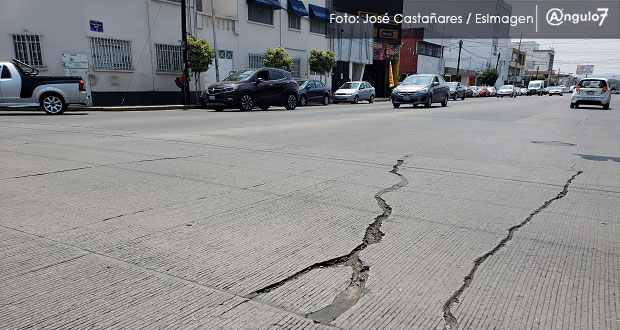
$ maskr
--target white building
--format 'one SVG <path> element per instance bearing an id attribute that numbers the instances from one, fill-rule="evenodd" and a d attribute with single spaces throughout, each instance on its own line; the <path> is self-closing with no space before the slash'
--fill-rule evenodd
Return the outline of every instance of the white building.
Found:
<path id="1" fill-rule="evenodd" d="M 19 59 L 38 67 L 42 75 L 81 75 L 85 80 L 94 105 L 181 103 L 181 92 L 173 81 L 182 71 L 181 53 L 179 43 L 181 36 L 181 13 L 180 0 L 54 0 L 36 0 L 22 1 L 0 0 L 0 59 Z M 289 0 L 281 3 L 276 0 L 215 0 L 217 42 L 221 80 L 232 70 L 262 66 L 261 57 L 267 47 L 283 46 L 289 55 L 295 59 L 294 77 L 309 78 L 308 58 L 311 48 L 328 49 L 329 43 L 323 31 L 325 27 L 325 0 L 308 0 L 314 9 L 310 8 L 307 0 L 302 5 L 308 12 L 307 16 L 297 15 L 289 5 L 301 1 Z M 187 0 L 188 33 L 212 43 L 213 36 L 210 0 Z M 211 69 L 202 77 L 201 89 L 215 80 L 215 71 Z"/>
<path id="2" fill-rule="evenodd" d="M 552 71 L 553 69 L 554 59 L 555 53 L 553 49 L 541 49 L 538 43 L 534 41 L 526 41 L 521 43 L 521 51 L 525 51 L 527 53 L 526 58 L 525 70 L 529 71 Z M 517 47 L 519 43 L 517 42 L 513 42 L 513 47 Z"/>

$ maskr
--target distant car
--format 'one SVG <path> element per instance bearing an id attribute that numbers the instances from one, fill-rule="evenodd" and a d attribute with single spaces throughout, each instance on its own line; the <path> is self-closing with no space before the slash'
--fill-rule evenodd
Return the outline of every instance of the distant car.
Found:
<path id="1" fill-rule="evenodd" d="M 450 96 L 450 88 L 441 76 L 432 74 L 418 74 L 409 76 L 401 82 L 398 86 L 394 88 L 390 97 L 394 108 L 398 108 L 402 104 L 412 104 L 415 106 L 422 104 L 426 107 L 430 107 L 434 103 L 440 103 L 443 107 L 447 106 L 448 100 Z"/>
<path id="2" fill-rule="evenodd" d="M 611 98 L 611 92 L 609 89 L 609 83 L 607 78 L 583 78 L 575 88 L 574 92 L 571 98 L 570 108 L 578 108 L 581 104 L 590 105 L 601 105 L 605 110 L 609 109 Z"/>
<path id="3" fill-rule="evenodd" d="M 473 91 L 470 87 L 466 87 L 466 97 L 468 98 L 473 97 Z"/>
<path id="4" fill-rule="evenodd" d="M 489 92 L 489 96 L 496 96 L 497 91 L 495 87 L 491 86 L 487 88 Z"/>
<path id="5" fill-rule="evenodd" d="M 264 68 L 260 69 L 248 69 L 235 72 L 222 81 L 211 85 L 203 92 L 200 98 L 200 103 L 205 107 L 219 111 L 229 108 L 237 107 L 242 111 L 250 111 L 256 106 L 263 110 L 267 110 L 271 105 L 283 105 L 289 110 L 295 109 L 298 101 L 298 84 L 290 75 L 287 71 L 273 68 Z"/>
<path id="6" fill-rule="evenodd" d="M 569 90 L 570 86 L 561 85 L 563 93 L 569 93 Z"/>
<path id="7" fill-rule="evenodd" d="M 460 82 L 448 82 L 446 84 L 449 86 L 450 90 L 450 95 L 453 100 L 457 100 L 457 98 L 462 98 L 460 99 L 464 100 L 466 96 L 467 90 Z"/>
<path id="8" fill-rule="evenodd" d="M 324 84 L 320 81 L 316 80 L 301 80 L 297 82 L 299 86 L 299 100 L 298 102 L 300 106 L 306 106 L 310 102 L 320 102 L 324 105 L 328 105 L 330 97 L 330 89 Z"/>
<path id="9" fill-rule="evenodd" d="M 503 98 L 504 96 L 515 97 L 517 96 L 516 93 L 515 87 L 512 85 L 505 85 L 501 87 L 500 88 L 497 93 L 497 98 L 501 97 Z"/>
<path id="10" fill-rule="evenodd" d="M 548 95 L 550 96 L 554 95 L 558 95 L 563 96 L 563 87 L 559 86 L 555 86 L 557 87 L 551 87 L 549 90 Z"/>
<path id="11" fill-rule="evenodd" d="M 480 95 L 480 90 L 478 86 L 470 86 L 469 88 L 472 92 L 472 97 L 479 97 Z"/>
<path id="12" fill-rule="evenodd" d="M 620 94 L 620 90 L 617 90 L 612 88 L 612 94 Z"/>
<path id="13" fill-rule="evenodd" d="M 543 95 L 548 94 L 550 87 L 546 87 L 544 88 L 543 89 Z"/>
<path id="14" fill-rule="evenodd" d="M 333 95 L 333 103 L 337 104 L 338 103 L 343 101 L 348 102 L 355 104 L 362 100 L 366 100 L 370 103 L 373 103 L 375 98 L 375 88 L 370 85 L 370 83 L 363 81 L 355 81 L 353 82 L 347 82 L 342 85 Z"/>
<path id="15" fill-rule="evenodd" d="M 528 87 L 528 96 L 535 95 L 539 95 L 539 96 L 544 94 L 544 81 L 542 80 L 534 80 L 529 82 Z"/>
<path id="16" fill-rule="evenodd" d="M 490 90 L 489 92 L 488 87 L 480 87 L 479 94 L 480 97 L 483 97 L 490 96 Z"/>

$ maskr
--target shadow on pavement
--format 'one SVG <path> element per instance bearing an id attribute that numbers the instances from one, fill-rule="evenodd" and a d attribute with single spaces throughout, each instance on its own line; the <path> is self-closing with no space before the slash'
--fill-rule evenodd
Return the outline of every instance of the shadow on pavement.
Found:
<path id="1" fill-rule="evenodd" d="M 583 159 L 595 161 L 608 161 L 619 162 L 620 164 L 620 157 L 602 156 L 594 155 L 574 154 L 579 156 Z"/>

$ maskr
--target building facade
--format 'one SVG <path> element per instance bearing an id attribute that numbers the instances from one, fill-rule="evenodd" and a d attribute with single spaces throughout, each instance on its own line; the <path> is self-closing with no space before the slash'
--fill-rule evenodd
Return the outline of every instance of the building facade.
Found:
<path id="1" fill-rule="evenodd" d="M 38 68 L 42 75 L 81 75 L 84 79 L 93 105 L 132 105 L 181 103 L 181 93 L 174 81 L 183 69 L 180 44 L 181 34 L 181 13 L 180 0 L 69 0 L 47 1 L 43 0 L 21 1 L 0 0 L 0 59 L 17 58 Z M 232 71 L 252 67 L 260 67 L 267 47 L 283 46 L 294 61 L 292 73 L 296 78 L 311 78 L 308 59 L 311 48 L 324 50 L 330 47 L 326 34 L 327 29 L 325 0 L 254 1 L 250 0 L 215 0 L 215 28 L 217 40 L 220 79 L 225 78 Z M 213 29 L 210 0 L 187 0 L 187 12 L 188 32 L 197 38 L 209 41 L 213 47 Z M 203 89 L 215 80 L 214 62 L 212 68 L 202 75 L 197 89 Z M 191 80 L 190 89 L 195 90 L 195 84 Z"/>

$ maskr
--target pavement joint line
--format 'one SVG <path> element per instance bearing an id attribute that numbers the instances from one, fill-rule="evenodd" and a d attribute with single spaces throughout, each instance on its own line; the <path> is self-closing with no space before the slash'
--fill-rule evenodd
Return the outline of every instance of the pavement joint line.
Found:
<path id="1" fill-rule="evenodd" d="M 14 228 L 0 224 L 0 227 L 18 232 L 41 239 L 49 241 L 53 243 L 72 248 L 85 252 L 85 254 L 62 261 L 49 266 L 50 267 L 43 267 L 39 270 L 52 267 L 65 262 L 70 262 L 85 256 L 97 256 L 108 260 L 126 265 L 142 271 L 148 274 L 158 276 L 162 276 L 193 285 L 205 288 L 212 291 L 242 299 L 246 302 L 252 300 L 236 293 L 223 289 L 200 283 L 195 281 L 142 266 L 114 257 L 95 251 L 87 249 L 43 236 L 39 235 L 23 230 Z M 306 315 L 260 300 L 254 300 L 258 304 L 307 319 Z M 322 324 L 335 329 L 339 329 L 332 325 L 326 324 Z M 239 304 L 233 307 L 234 308 L 241 304 Z"/>
<path id="2" fill-rule="evenodd" d="M 459 323 L 455 316 L 452 313 L 450 308 L 455 303 L 459 302 L 460 297 L 466 289 L 470 286 L 474 279 L 475 274 L 478 269 L 485 261 L 496 253 L 510 241 L 513 237 L 515 232 L 527 224 L 539 213 L 548 207 L 555 201 L 561 199 L 567 195 L 569 186 L 576 177 L 583 173 L 582 171 L 578 171 L 569 178 L 563 187 L 562 191 L 552 198 L 546 201 L 521 222 L 520 223 L 509 228 L 506 237 L 504 238 L 492 249 L 474 260 L 474 264 L 471 270 L 464 278 L 463 283 L 460 288 L 455 291 L 443 305 L 443 317 L 445 321 L 445 329 L 459 329 Z"/>
<path id="3" fill-rule="evenodd" d="M 366 229 L 362 242 L 347 254 L 312 264 L 279 281 L 266 286 L 251 293 L 246 296 L 249 299 L 253 299 L 261 295 L 272 291 L 291 281 L 296 279 L 313 270 L 318 269 L 339 266 L 348 266 L 352 268 L 352 273 L 349 285 L 335 297 L 331 304 L 315 312 L 308 313 L 307 317 L 320 324 L 329 324 L 357 303 L 363 292 L 369 273 L 370 267 L 364 264 L 360 257 L 360 253 L 366 248 L 371 245 L 380 243 L 384 234 L 380 229 L 384 221 L 389 218 L 392 212 L 392 208 L 381 196 L 385 194 L 402 188 L 408 185 L 409 180 L 398 172 L 408 155 L 397 161 L 390 172 L 401 178 L 399 182 L 377 192 L 374 197 L 382 211 Z"/>

